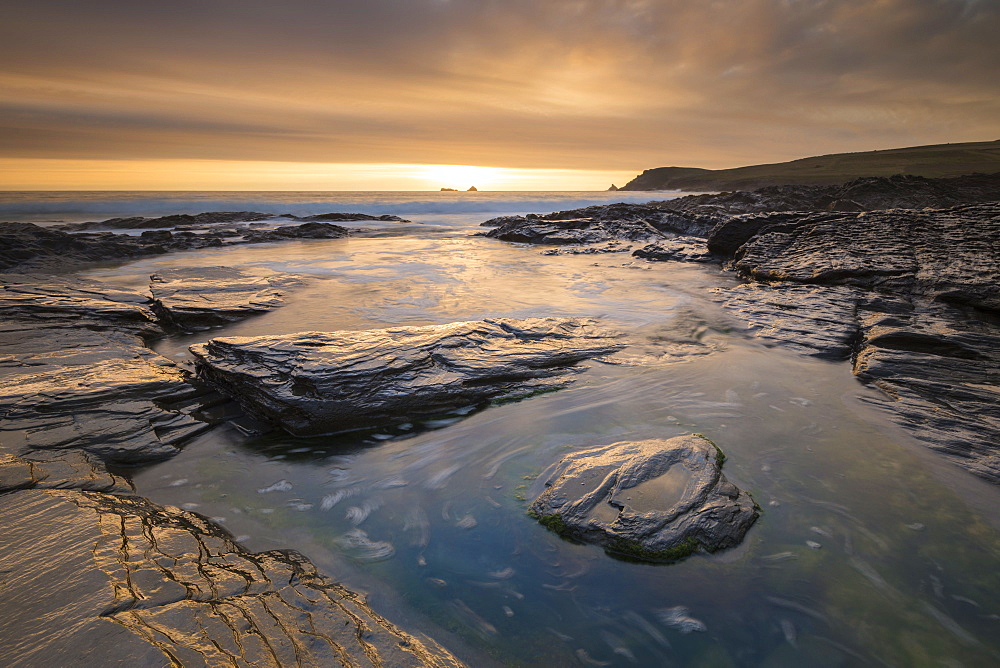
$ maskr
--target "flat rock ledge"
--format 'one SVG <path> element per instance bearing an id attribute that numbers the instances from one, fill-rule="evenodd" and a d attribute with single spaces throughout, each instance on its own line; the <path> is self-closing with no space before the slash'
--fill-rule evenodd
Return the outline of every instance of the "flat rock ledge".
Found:
<path id="1" fill-rule="evenodd" d="M 302 285 L 303 281 L 293 276 L 265 271 L 252 272 L 223 266 L 165 269 L 150 277 L 150 289 L 154 299 L 151 308 L 164 323 L 186 330 L 202 330 L 243 319 L 248 316 L 266 312 L 285 303 L 283 298 L 289 289 Z"/>
<path id="2" fill-rule="evenodd" d="M 474 408 L 491 401 L 518 399 L 565 386 L 574 364 L 621 349 L 614 332 L 601 328 L 592 319 L 538 318 L 534 319 L 494 319 L 418 327 L 402 327 L 362 331 L 306 332 L 277 336 L 217 338 L 191 348 L 199 377 L 236 399 L 248 413 L 278 425 L 293 435 L 316 435 L 395 424 Z"/>
<path id="3" fill-rule="evenodd" d="M 79 452 L 35 454 L 29 459 L 0 453 L 0 594 L 5 603 L 4 624 L 0 625 L 0 662 L 8 666 L 290 666 L 457 667 L 463 664 L 432 640 L 405 633 L 374 612 L 361 597 L 325 577 L 301 554 L 283 549 L 253 554 L 234 542 L 227 532 L 199 515 L 130 495 L 126 481 L 107 473 L 99 460 Z"/>
<path id="4" fill-rule="evenodd" d="M 687 435 L 668 439 L 618 443 L 566 456 L 541 476 L 545 488 L 531 504 L 529 513 L 545 526 L 565 537 L 599 545 L 611 554 L 644 561 L 674 562 L 701 550 L 712 552 L 737 545 L 759 516 L 759 509 L 749 494 L 729 482 L 721 472 L 724 455 L 711 441 L 699 435 Z"/>

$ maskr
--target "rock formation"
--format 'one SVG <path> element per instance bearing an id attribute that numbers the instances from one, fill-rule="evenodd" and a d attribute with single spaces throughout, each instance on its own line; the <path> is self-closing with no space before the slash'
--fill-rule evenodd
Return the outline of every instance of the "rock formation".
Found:
<path id="1" fill-rule="evenodd" d="M 368 607 L 363 598 L 318 573 L 304 556 L 287 550 L 253 554 L 234 542 L 225 530 L 196 514 L 158 505 L 133 494 L 130 483 L 105 469 L 104 461 L 133 464 L 172 456 L 182 442 L 210 425 L 197 417 L 199 407 L 218 398 L 191 384 L 185 372 L 143 346 L 143 339 L 161 334 L 149 297 L 74 277 L 0 275 L 0 527 L 0 587 L 6 607 L 0 631 L 0 655 L 6 665 L 105 665 L 262 666 L 317 665 L 457 667 L 461 663 L 431 640 L 403 632 Z M 182 272 L 172 275 L 174 301 L 180 300 Z"/>
<path id="2" fill-rule="evenodd" d="M 283 296 L 288 289 L 302 284 L 301 280 L 295 277 L 267 272 L 252 273 L 228 267 L 167 268 L 150 277 L 153 300 L 151 307 L 164 323 L 188 330 L 202 330 L 217 325 L 235 321 L 254 314 L 264 313 L 283 303 Z"/>
<path id="3" fill-rule="evenodd" d="M 199 377 L 234 397 L 250 413 L 274 423 L 295 435 L 321 434 L 409 421 L 497 400 L 519 398 L 565 385 L 573 364 L 620 349 L 610 332 L 588 320 L 545 318 L 520 320 L 503 319 L 362 331 L 308 332 L 279 336 L 217 338 L 193 347 Z"/>
<path id="4" fill-rule="evenodd" d="M 738 544 L 758 516 L 758 509 L 750 496 L 728 481 L 721 472 L 724 456 L 714 444 L 698 434 L 668 439 L 618 443 L 566 456 L 541 476 L 545 488 L 530 506 L 530 512 L 544 525 L 566 537 L 601 545 L 610 553 L 648 561 L 675 561 L 699 550 L 712 552 Z"/>
<path id="5" fill-rule="evenodd" d="M 694 196 L 643 205 L 620 204 L 538 216 L 507 217 L 483 223 L 496 228 L 486 236 L 529 243 L 564 243 L 569 252 L 601 252 L 630 249 L 627 243 L 642 236 L 634 231 L 653 228 L 661 234 L 632 255 L 656 261 L 726 262 L 750 283 L 714 292 L 717 300 L 747 326 L 747 333 L 769 344 L 779 343 L 820 358 L 852 360 L 857 378 L 883 391 L 888 414 L 918 439 L 991 482 L 1000 482 L 1000 465 L 995 445 L 1000 439 L 996 397 L 1000 389 L 1000 364 L 995 353 L 1000 296 L 1000 175 L 974 175 L 952 179 L 905 177 L 859 179 L 841 186 L 764 188 L 757 191 Z M 894 330 L 891 336 L 870 336 L 873 325 Z M 992 202 L 949 206 L 963 200 Z M 904 204 L 918 209 L 885 208 Z"/>
<path id="6" fill-rule="evenodd" d="M 462 664 L 432 641 L 404 633 L 369 608 L 362 598 L 318 573 L 309 561 L 292 550 L 251 553 L 232 541 L 229 533 L 196 514 L 160 505 L 130 494 L 126 482 L 107 473 L 100 461 L 75 453 L 61 453 L 38 459 L 0 455 L 0 567 L 6 609 L 0 633 L 0 654 L 8 665 L 99 665 L 268 666 L 317 665 L 457 667 Z"/>
<path id="7" fill-rule="evenodd" d="M 0 371 L 0 440 L 8 452 L 22 455 L 36 450 L 83 449 L 111 462 L 132 463 L 163 459 L 175 454 L 180 443 L 208 427 L 197 416 L 197 397 L 205 393 L 187 382 L 186 373 L 169 360 L 144 347 L 142 337 L 160 333 L 146 296 L 115 290 L 95 281 L 0 274 L 0 355 L 4 361 Z"/>
<path id="8" fill-rule="evenodd" d="M 386 215 L 374 216 L 357 213 L 329 213 L 303 217 L 246 212 L 208 212 L 194 215 L 181 214 L 156 218 L 134 217 L 48 227 L 42 227 L 29 223 L 0 222 L 0 271 L 64 271 L 75 264 L 126 259 L 177 251 L 216 247 L 247 243 L 259 243 L 297 239 L 333 239 L 348 236 L 352 231 L 328 221 L 375 221 L 408 222 L 396 216 Z M 300 223 L 267 230 L 265 224 L 252 221 L 290 219 Z M 139 236 L 94 230 L 145 229 Z"/>

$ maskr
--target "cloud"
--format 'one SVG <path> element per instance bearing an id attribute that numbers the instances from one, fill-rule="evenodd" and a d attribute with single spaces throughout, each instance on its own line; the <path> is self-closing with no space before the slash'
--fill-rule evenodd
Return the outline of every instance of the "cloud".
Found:
<path id="1" fill-rule="evenodd" d="M 507 167 L 639 169 L 666 164 L 729 166 L 829 152 L 937 142 L 992 139 L 1000 136 L 999 51 L 1000 4 L 967 0 L 706 0 L 699 2 L 631 0 L 404 0 L 264 2 L 260 0 L 158 3 L 95 1 L 89 3 L 41 1 L 9 7 L 0 38 L 0 86 L 7 91 L 0 105 L 0 156 L 25 158 L 278 160 L 282 161 L 488 164 Z"/>

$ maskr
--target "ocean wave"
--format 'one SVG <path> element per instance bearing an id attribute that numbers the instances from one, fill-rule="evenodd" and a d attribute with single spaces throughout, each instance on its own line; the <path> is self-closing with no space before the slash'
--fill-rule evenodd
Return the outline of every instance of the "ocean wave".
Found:
<path id="1" fill-rule="evenodd" d="M 157 216 L 173 214 L 191 214 L 209 211 L 247 211 L 304 216 L 332 212 L 357 212 L 375 215 L 437 215 L 476 214 L 493 215 L 528 212 L 548 212 L 616 202 L 637 203 L 676 197 L 677 193 L 667 192 L 537 193 L 445 193 L 441 195 L 415 196 L 411 194 L 352 193 L 343 195 L 338 193 L 327 198 L 308 198 L 281 193 L 248 193 L 244 196 L 230 196 L 224 197 L 132 195 L 112 197 L 83 193 L 0 193 L 0 216 L 81 218 L 104 218 L 124 216 Z"/>

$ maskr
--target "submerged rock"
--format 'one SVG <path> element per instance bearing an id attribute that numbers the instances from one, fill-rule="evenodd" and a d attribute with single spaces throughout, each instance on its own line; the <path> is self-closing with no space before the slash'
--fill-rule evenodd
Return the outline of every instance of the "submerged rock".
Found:
<path id="1" fill-rule="evenodd" d="M 768 344 L 778 344 L 808 355 L 825 359 L 845 360 L 851 357 L 859 334 L 858 303 L 863 293 L 859 290 L 841 286 L 820 286 L 772 283 L 746 283 L 731 288 L 715 290 L 714 297 L 738 319 L 744 322 L 748 333 Z"/>
<path id="2" fill-rule="evenodd" d="M 4 575 L 5 622 L 0 629 L 0 654 L 8 665 L 77 665 L 84 656 L 89 665 L 390 666 L 458 667 L 462 663 L 430 640 L 405 633 L 370 609 L 362 597 L 321 575 L 305 557 L 293 551 L 248 552 L 233 541 L 228 533 L 195 514 L 155 504 L 143 498 L 70 490 L 27 489 L 0 496 L 0 570 Z"/>
<path id="3" fill-rule="evenodd" d="M 557 318 L 498 319 L 419 327 L 400 327 L 368 331 L 308 332 L 279 336 L 217 338 L 192 347 L 199 376 L 235 398 L 247 411 L 277 424 L 294 435 L 320 434 L 409 421 L 495 400 L 518 398 L 566 385 L 565 375 L 579 362 L 620 349 L 613 333 L 598 327 L 594 321 Z"/>
<path id="4" fill-rule="evenodd" d="M 227 267 L 193 267 L 162 270 L 150 277 L 153 300 L 152 308 L 165 322 L 186 329 L 202 329 L 239 320 L 251 315 L 265 312 L 284 303 L 283 296 L 288 289 L 302 284 L 300 278 L 268 272 L 254 272 Z"/>
<path id="5" fill-rule="evenodd" d="M 724 456 L 714 444 L 698 434 L 668 439 L 618 443 L 566 456 L 540 477 L 546 487 L 531 505 L 530 511 L 542 524 L 564 536 L 600 545 L 611 553 L 648 561 L 675 561 L 700 550 L 712 552 L 738 544 L 758 516 L 757 506 L 748 494 L 729 482 L 721 472 Z"/>

